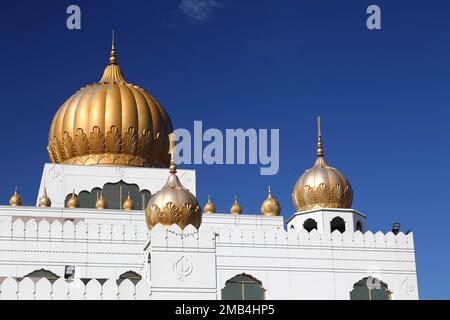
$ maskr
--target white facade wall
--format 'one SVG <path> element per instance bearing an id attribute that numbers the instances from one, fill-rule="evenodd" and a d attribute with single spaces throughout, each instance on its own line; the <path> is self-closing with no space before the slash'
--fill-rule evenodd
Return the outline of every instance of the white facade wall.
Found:
<path id="1" fill-rule="evenodd" d="M 44 170 L 40 193 L 45 185 L 55 208 L 18 207 L 0 206 L 0 299 L 221 299 L 221 292 L 227 280 L 244 273 L 259 280 L 265 289 L 267 299 L 349 299 L 354 284 L 365 277 L 372 276 L 388 284 L 393 299 L 418 299 L 418 293 L 413 234 L 373 233 L 367 230 L 364 215 L 350 209 L 322 209 L 294 215 L 288 220 L 286 232 L 284 218 L 254 215 L 204 214 L 202 225 L 198 231 L 190 225 L 182 232 L 177 225 L 167 229 L 159 225 L 148 231 L 143 211 L 76 209 L 63 208 L 66 195 L 73 191 L 90 190 L 108 183 L 123 180 L 155 193 L 164 185 L 168 175 L 166 169 L 124 168 L 46 165 Z M 61 278 L 52 284 L 45 279 L 19 279 L 34 271 L 44 269 L 64 278 L 65 266 L 75 266 L 75 280 L 70 283 Z M 183 184 L 195 194 L 195 171 L 180 171 Z M 144 278 L 135 285 L 127 280 L 118 285 L 115 281 L 128 270 L 139 274 Z M 330 221 L 337 216 L 343 217 L 346 224 L 346 233 L 330 232 Z M 301 227 L 307 218 L 315 218 L 319 228 L 308 233 Z M 364 233 L 355 232 L 357 220 L 364 223 Z M 79 279 L 91 279 L 86 286 Z"/>
<path id="2" fill-rule="evenodd" d="M 291 230 L 287 232 L 281 228 L 262 228 L 261 217 L 248 216 L 249 221 L 256 221 L 255 226 L 242 228 L 239 223 L 215 228 L 204 224 L 198 231 L 190 226 L 182 232 L 176 225 L 169 230 L 159 225 L 149 232 L 142 220 L 143 213 L 133 212 L 125 220 L 119 219 L 128 213 L 120 212 L 111 213 L 102 221 L 91 217 L 104 215 L 94 210 L 79 213 L 78 220 L 61 222 L 74 210 L 55 210 L 34 208 L 34 212 L 42 211 L 39 218 L 24 218 L 27 208 L 15 208 L 5 207 L 0 209 L 2 213 L 0 224 L 0 277 L 22 277 L 31 272 L 42 268 L 63 276 L 65 265 L 75 265 L 77 278 L 116 279 L 123 273 L 131 270 L 143 275 L 149 282 L 152 299 L 221 299 L 221 291 L 227 280 L 239 274 L 246 273 L 260 280 L 267 291 L 265 296 L 269 299 L 348 299 L 354 283 L 367 276 L 372 275 L 387 283 L 394 299 L 418 299 L 414 252 L 413 235 L 373 233 L 369 231 L 365 233 L 348 231 L 343 234 L 336 231 L 332 234 Z M 63 218 L 57 217 L 49 224 L 50 217 L 43 218 L 44 212 L 62 214 Z M 224 221 L 223 215 L 207 216 L 211 225 L 216 216 L 219 222 Z M 14 215 L 7 216 L 4 211 L 14 211 Z M 150 265 L 146 264 L 150 253 Z"/>

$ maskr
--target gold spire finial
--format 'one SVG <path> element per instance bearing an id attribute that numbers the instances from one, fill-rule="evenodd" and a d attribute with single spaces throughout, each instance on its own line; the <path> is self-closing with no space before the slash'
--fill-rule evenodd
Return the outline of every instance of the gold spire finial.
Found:
<path id="1" fill-rule="evenodd" d="M 268 189 L 268 195 L 271 196 L 272 196 L 271 187 L 269 184 Z"/>
<path id="2" fill-rule="evenodd" d="M 242 214 L 243 211 L 242 208 L 238 202 L 237 195 L 235 195 L 235 199 L 233 204 L 231 208 L 230 209 L 230 213 L 235 215 L 239 215 Z"/>
<path id="3" fill-rule="evenodd" d="M 321 129 L 321 119 L 319 115 L 317 119 L 318 134 L 317 151 L 317 157 L 324 157 L 324 153 L 322 140 Z"/>
<path id="4" fill-rule="evenodd" d="M 15 190 L 15 192 L 12 197 L 11 197 L 9 202 L 10 204 L 10 206 L 20 206 L 22 205 L 22 201 L 20 195 L 18 193 L 18 189 L 16 185 Z"/>
<path id="5" fill-rule="evenodd" d="M 39 200 L 39 207 L 44 208 L 51 207 L 51 201 L 47 194 L 47 191 L 44 185 L 44 190 L 43 195 Z"/>
<path id="6" fill-rule="evenodd" d="M 109 63 L 111 65 L 116 65 L 117 63 L 117 56 L 115 42 L 115 33 L 113 28 L 112 35 L 112 44 L 110 56 Z"/>
<path id="7" fill-rule="evenodd" d="M 216 209 L 211 199 L 211 197 L 212 196 L 208 195 L 208 200 L 204 207 L 204 213 L 211 214 L 212 214 L 216 213 Z"/>
<path id="8" fill-rule="evenodd" d="M 262 215 L 267 216 L 279 216 L 281 212 L 281 207 L 279 203 L 276 199 L 273 198 L 271 190 L 271 188 L 269 185 L 268 190 L 269 193 L 267 199 L 262 203 L 261 210 Z"/>
<path id="9" fill-rule="evenodd" d="M 170 133 L 172 134 L 169 134 L 169 144 L 170 142 L 169 149 L 169 154 L 171 155 L 170 166 L 170 173 L 173 175 L 177 173 L 175 159 L 175 152 L 176 142 L 176 138 L 174 133 Z"/>

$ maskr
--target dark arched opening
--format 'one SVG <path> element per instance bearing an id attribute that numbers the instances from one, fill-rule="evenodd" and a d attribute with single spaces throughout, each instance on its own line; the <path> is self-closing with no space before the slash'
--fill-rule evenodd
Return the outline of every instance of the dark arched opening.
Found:
<path id="1" fill-rule="evenodd" d="M 314 219 L 310 218 L 306 220 L 303 225 L 304 229 L 308 232 L 310 232 L 315 229 L 317 230 L 317 223 Z"/>
<path id="2" fill-rule="evenodd" d="M 331 232 L 333 232 L 336 230 L 337 230 L 342 233 L 343 233 L 346 231 L 345 222 L 341 217 L 334 217 L 330 223 Z"/>
<path id="3" fill-rule="evenodd" d="M 42 269 L 38 269 L 40 270 L 36 270 L 24 276 L 24 278 L 31 278 L 31 280 L 36 281 L 40 280 L 41 278 L 45 278 L 48 280 L 52 283 L 59 279 L 60 277 L 54 273 L 48 270 Z"/>
<path id="4" fill-rule="evenodd" d="M 364 232 L 363 231 L 363 225 L 361 221 L 357 221 L 356 226 L 356 231 Z"/>
<path id="5" fill-rule="evenodd" d="M 365 278 L 364 278 L 354 284 L 353 289 L 350 293 L 350 300 L 391 300 L 391 293 L 388 288 L 388 285 L 376 278 L 370 276 Z"/>
<path id="6" fill-rule="evenodd" d="M 119 278 L 117 281 L 117 285 L 120 285 L 123 281 L 127 279 L 129 280 L 135 285 L 140 281 L 142 280 L 142 276 L 137 273 L 133 271 L 127 271 L 119 276 Z"/>
<path id="7" fill-rule="evenodd" d="M 261 282 L 253 277 L 246 274 L 242 274 L 234 277 L 230 279 L 226 282 L 225 286 L 222 290 L 222 300 L 265 300 L 265 291 L 263 287 Z"/>

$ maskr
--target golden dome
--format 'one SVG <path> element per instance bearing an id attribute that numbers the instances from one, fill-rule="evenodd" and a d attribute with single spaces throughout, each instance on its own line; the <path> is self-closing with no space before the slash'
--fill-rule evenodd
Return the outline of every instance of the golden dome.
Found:
<path id="1" fill-rule="evenodd" d="M 17 187 L 16 186 L 15 192 L 11 198 L 10 198 L 9 202 L 10 206 L 22 206 L 22 201 L 20 196 L 17 191 Z"/>
<path id="2" fill-rule="evenodd" d="M 239 215 L 242 214 L 243 211 L 241 207 L 238 202 L 237 197 L 236 195 L 235 198 L 233 205 L 230 209 L 230 213 L 235 215 Z"/>
<path id="3" fill-rule="evenodd" d="M 211 196 L 209 194 L 208 198 L 208 202 L 207 202 L 204 207 L 204 211 L 203 212 L 208 214 L 212 214 L 216 213 L 216 208 L 212 202 L 211 200 Z"/>
<path id="4" fill-rule="evenodd" d="M 79 202 L 78 197 L 75 193 L 75 191 L 74 190 L 71 196 L 67 202 L 67 208 L 78 208 L 80 207 L 80 203 Z"/>
<path id="5" fill-rule="evenodd" d="M 109 208 L 108 207 L 108 206 L 106 198 L 103 197 L 103 192 L 100 192 L 100 196 L 96 202 L 96 209 L 100 210 Z"/>
<path id="6" fill-rule="evenodd" d="M 52 203 L 49 197 L 48 197 L 46 189 L 44 187 L 44 192 L 42 197 L 39 200 L 39 204 L 38 206 L 42 208 L 46 208 L 51 207 Z"/>
<path id="7" fill-rule="evenodd" d="M 281 207 L 278 201 L 272 197 L 272 195 L 270 185 L 269 188 L 269 192 L 268 197 L 263 203 L 261 207 L 261 211 L 262 215 L 267 216 L 279 216 L 281 212 Z"/>
<path id="8" fill-rule="evenodd" d="M 351 208 L 353 199 L 353 191 L 350 183 L 343 174 L 336 169 L 329 166 L 324 157 L 323 147 L 320 126 L 320 116 L 318 119 L 318 132 L 317 155 L 317 159 L 313 167 L 307 170 L 298 180 L 294 187 L 292 196 L 294 205 L 298 212 L 306 211 L 318 208 Z"/>
<path id="9" fill-rule="evenodd" d="M 200 226 L 202 221 L 202 211 L 197 199 L 191 192 L 182 185 L 176 173 L 176 168 L 173 151 L 171 151 L 172 155 L 170 169 L 170 175 L 166 183 L 160 191 L 153 195 L 149 202 L 145 211 L 147 225 L 150 230 L 159 223 L 168 228 L 175 223 L 182 229 L 189 225 L 193 225 L 197 230 Z"/>
<path id="10" fill-rule="evenodd" d="M 167 167 L 169 163 L 167 137 L 173 130 L 170 118 L 158 101 L 144 90 L 126 81 L 117 62 L 116 49 L 113 41 L 109 64 L 106 68 L 100 81 L 82 88 L 64 103 L 57 112 L 52 122 L 49 134 L 48 150 L 50 159 L 53 163 L 84 165 L 103 165 L 153 167 Z"/>
<path id="11" fill-rule="evenodd" d="M 123 204 L 122 208 L 124 209 L 122 210 L 129 210 L 127 211 L 135 210 L 135 203 L 133 199 L 131 197 L 129 192 L 126 200 Z"/>

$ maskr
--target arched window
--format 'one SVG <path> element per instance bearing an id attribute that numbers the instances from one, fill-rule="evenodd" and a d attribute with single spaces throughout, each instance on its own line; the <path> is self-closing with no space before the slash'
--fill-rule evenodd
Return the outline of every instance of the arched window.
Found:
<path id="1" fill-rule="evenodd" d="M 86 190 L 80 191 L 78 195 L 78 199 L 80 204 L 80 208 L 87 208 L 94 209 L 100 193 L 101 191 L 108 204 L 108 209 L 113 209 L 120 210 L 129 193 L 136 205 L 136 210 L 144 210 L 151 197 L 151 193 L 147 190 L 140 190 L 139 186 L 135 184 L 129 184 L 122 181 L 115 183 L 107 183 L 101 188 L 95 188 L 90 191 Z M 67 202 L 72 195 L 70 192 L 66 197 L 65 202 L 67 205 Z"/>
<path id="2" fill-rule="evenodd" d="M 391 300 L 391 293 L 388 289 L 387 284 L 383 282 L 376 278 L 370 276 L 365 278 L 364 278 L 354 284 L 353 289 L 350 293 L 350 300 Z"/>
<path id="3" fill-rule="evenodd" d="M 251 276 L 245 274 L 241 274 L 234 277 L 227 281 L 224 288 L 222 290 L 222 300 L 264 300 L 265 296 L 265 291 L 260 281 L 256 279 Z"/>
<path id="4" fill-rule="evenodd" d="M 120 285 L 125 279 L 129 279 L 132 283 L 136 285 L 138 282 L 142 280 L 142 276 L 137 273 L 133 271 L 129 271 L 120 275 L 118 280 L 117 281 L 117 285 Z"/>
<path id="5" fill-rule="evenodd" d="M 361 221 L 357 221 L 356 226 L 356 230 L 362 232 L 363 232 L 363 225 Z"/>
<path id="6" fill-rule="evenodd" d="M 341 217 L 334 217 L 330 223 L 331 232 L 333 232 L 336 230 L 337 230 L 342 233 L 343 233 L 346 231 L 345 222 Z"/>
<path id="7" fill-rule="evenodd" d="M 24 278 L 30 278 L 35 281 L 37 281 L 41 279 L 41 278 L 45 278 L 49 280 L 52 283 L 56 281 L 56 280 L 60 278 L 59 276 L 52 272 L 44 269 L 39 269 L 41 270 L 36 270 L 24 276 Z"/>
<path id="8" fill-rule="evenodd" d="M 303 225 L 304 229 L 308 232 L 310 232 L 314 229 L 318 230 L 317 229 L 317 223 L 314 219 L 310 218 L 306 220 Z"/>

